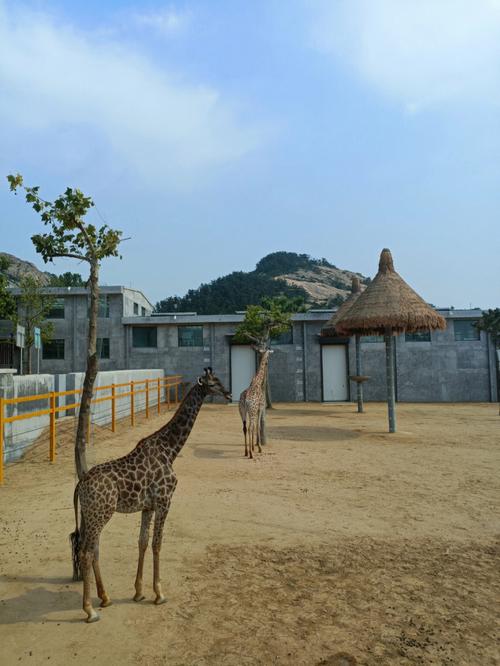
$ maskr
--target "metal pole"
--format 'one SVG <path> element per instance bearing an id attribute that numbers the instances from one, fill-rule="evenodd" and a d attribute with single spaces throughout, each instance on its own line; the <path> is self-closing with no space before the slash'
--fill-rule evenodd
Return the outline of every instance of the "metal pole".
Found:
<path id="1" fill-rule="evenodd" d="M 115 432 L 116 426 L 116 388 L 114 383 L 113 382 L 111 389 L 111 428 L 112 432 Z"/>
<path id="2" fill-rule="evenodd" d="M 50 395 L 50 441 L 49 458 L 51 463 L 55 462 L 56 454 L 56 423 L 55 419 L 56 413 L 55 409 L 56 401 L 55 394 L 53 391 Z"/>
<path id="3" fill-rule="evenodd" d="M 361 337 L 358 333 L 355 336 L 355 344 L 356 366 L 356 374 L 359 378 L 362 374 L 361 344 Z M 358 413 L 364 413 L 363 394 L 363 385 L 361 381 L 357 381 L 357 393 Z"/>
<path id="4" fill-rule="evenodd" d="M 392 433 L 396 432 L 395 396 L 394 371 L 394 337 L 390 328 L 386 333 L 385 337 L 386 351 L 386 366 L 387 388 L 388 415 L 389 419 L 389 432 Z"/>

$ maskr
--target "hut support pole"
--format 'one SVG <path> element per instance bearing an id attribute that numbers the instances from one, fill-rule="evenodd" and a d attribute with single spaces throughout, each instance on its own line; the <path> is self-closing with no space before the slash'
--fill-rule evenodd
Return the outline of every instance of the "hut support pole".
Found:
<path id="1" fill-rule="evenodd" d="M 394 337 L 391 330 L 387 330 L 385 335 L 386 355 L 387 394 L 389 426 L 389 432 L 392 433 L 396 432 L 395 396 L 394 360 Z"/>
<path id="2" fill-rule="evenodd" d="M 362 375 L 361 344 L 361 337 L 358 333 L 355 337 L 356 369 L 356 374 L 358 377 Z M 364 413 L 363 396 L 363 386 L 362 382 L 358 381 L 357 384 L 357 393 L 358 413 Z"/>

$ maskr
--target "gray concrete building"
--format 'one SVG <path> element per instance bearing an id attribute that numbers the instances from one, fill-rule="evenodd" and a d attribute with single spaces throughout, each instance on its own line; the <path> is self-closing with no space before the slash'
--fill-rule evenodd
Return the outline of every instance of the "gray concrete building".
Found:
<path id="1" fill-rule="evenodd" d="M 233 335 L 244 315 L 201 315 L 185 313 L 154 315 L 152 305 L 141 292 L 123 287 L 101 287 L 98 332 L 101 370 L 144 369 L 164 369 L 166 374 L 182 374 L 186 382 L 193 382 L 203 367 L 210 365 L 237 399 L 241 390 L 246 387 L 255 370 L 256 354 L 250 346 L 234 344 Z M 488 335 L 473 325 L 483 314 L 477 309 L 467 310 L 439 309 L 447 322 L 447 330 L 414 335 L 400 335 L 396 341 L 396 391 L 398 400 L 412 402 L 494 401 L 498 400 L 496 352 Z M 320 332 L 333 310 L 311 310 L 294 316 L 290 332 L 273 342 L 273 353 L 269 366 L 272 397 L 277 401 L 341 401 L 355 399 L 355 386 L 348 380 L 355 368 L 353 339 L 321 337 Z M 50 318 L 54 325 L 53 341 L 43 347 L 40 372 L 57 374 L 84 371 L 89 296 L 84 288 L 47 289 L 58 298 Z M 365 336 L 362 340 L 363 372 L 371 378 L 364 385 L 366 400 L 385 400 L 385 355 L 383 338 Z"/>

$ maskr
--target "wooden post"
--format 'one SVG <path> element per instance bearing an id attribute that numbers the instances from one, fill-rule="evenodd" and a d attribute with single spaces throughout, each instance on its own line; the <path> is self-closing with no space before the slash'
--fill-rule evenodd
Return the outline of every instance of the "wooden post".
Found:
<path id="1" fill-rule="evenodd" d="M 51 463 L 55 462 L 56 456 L 56 426 L 55 415 L 56 417 L 55 405 L 56 401 L 55 392 L 50 393 L 50 439 L 49 458 Z"/>
<path id="2" fill-rule="evenodd" d="M 160 378 L 158 378 L 157 381 L 157 411 L 159 415 L 160 413 L 160 405 L 161 389 Z"/>
<path id="3" fill-rule="evenodd" d="M 4 398 L 0 397 L 0 485 L 2 485 L 4 481 Z"/>
<path id="4" fill-rule="evenodd" d="M 112 432 L 115 432 L 116 426 L 116 393 L 115 384 L 113 383 L 111 387 L 111 428 Z"/>
<path id="5" fill-rule="evenodd" d="M 386 365 L 387 387 L 388 414 L 389 420 L 389 432 L 392 433 L 396 432 L 395 394 L 394 369 L 394 337 L 390 328 L 386 333 L 385 337 L 386 351 Z"/>
<path id="6" fill-rule="evenodd" d="M 178 380 L 176 380 L 175 387 L 175 401 L 176 405 L 177 405 L 179 401 L 178 389 L 179 383 L 178 385 Z"/>
<path id="7" fill-rule="evenodd" d="M 170 409 L 170 404 L 171 390 L 171 386 L 168 380 L 167 379 L 166 388 L 167 400 L 168 405 L 167 407 L 169 411 Z"/>
<path id="8" fill-rule="evenodd" d="M 135 424 L 134 403 L 134 381 L 131 381 L 130 384 L 131 395 L 130 396 L 130 407 L 131 425 L 134 426 Z"/>
<path id="9" fill-rule="evenodd" d="M 355 336 L 355 343 L 356 365 L 356 374 L 359 378 L 362 374 L 361 344 L 360 340 L 362 338 L 358 333 Z M 358 413 L 364 413 L 363 396 L 363 384 L 360 380 L 357 383 L 357 393 Z"/>
<path id="10" fill-rule="evenodd" d="M 149 381 L 150 380 L 146 379 L 145 384 L 145 410 L 146 418 L 149 418 Z"/>

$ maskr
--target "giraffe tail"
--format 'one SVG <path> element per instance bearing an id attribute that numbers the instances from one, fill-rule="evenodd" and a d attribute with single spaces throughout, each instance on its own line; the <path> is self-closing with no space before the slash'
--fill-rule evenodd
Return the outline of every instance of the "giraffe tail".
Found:
<path id="1" fill-rule="evenodd" d="M 78 484 L 75 489 L 73 501 L 75 514 L 75 531 L 70 534 L 71 549 L 72 553 L 73 577 L 73 581 L 77 581 L 82 580 L 82 574 L 80 566 L 79 554 L 81 543 L 81 532 L 78 526 L 78 501 L 79 497 L 78 492 Z"/>

